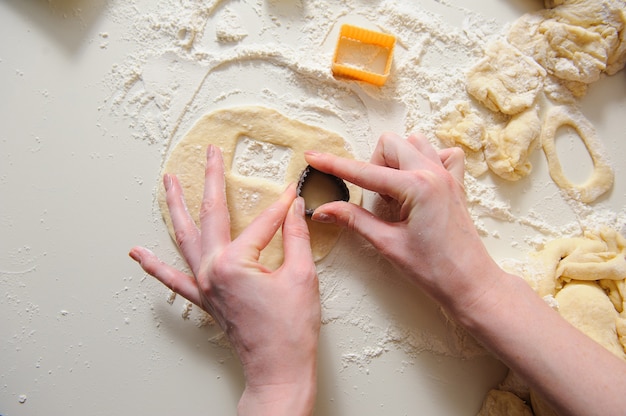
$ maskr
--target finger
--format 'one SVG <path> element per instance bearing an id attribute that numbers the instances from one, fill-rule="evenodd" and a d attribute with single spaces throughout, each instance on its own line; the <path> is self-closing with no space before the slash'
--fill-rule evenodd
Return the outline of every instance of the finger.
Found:
<path id="1" fill-rule="evenodd" d="M 190 276 L 159 260 L 157 256 L 151 251 L 142 247 L 133 247 L 129 253 L 129 256 L 139 263 L 144 271 L 157 279 L 170 289 L 195 304 L 202 307 L 197 284 L 194 277 Z"/>
<path id="2" fill-rule="evenodd" d="M 293 201 L 296 197 L 296 183 L 291 183 L 276 202 L 271 205 L 252 221 L 236 239 L 234 242 L 236 247 L 244 258 L 258 260 L 261 251 L 267 246 L 283 223 L 286 217 L 288 211 Z"/>
<path id="3" fill-rule="evenodd" d="M 166 193 L 166 200 L 175 235 L 176 241 L 185 259 L 195 274 L 200 263 L 201 254 L 200 237 L 200 232 L 188 211 L 181 186 L 176 176 L 169 174 L 165 174 L 163 180 Z"/>
<path id="4" fill-rule="evenodd" d="M 385 167 L 390 167 L 395 169 L 408 170 L 412 170 L 419 169 L 422 165 L 422 160 L 423 156 L 419 153 L 413 144 L 399 136 L 392 133 L 384 133 L 380 138 L 370 160 L 372 164 Z"/>
<path id="5" fill-rule="evenodd" d="M 378 250 L 384 254 L 389 252 L 389 248 L 393 245 L 394 238 L 391 234 L 394 226 L 389 224 L 365 209 L 357 205 L 345 202 L 331 202 L 323 205 L 315 210 L 312 216 L 312 220 L 327 223 L 334 223 L 355 232 L 363 237 L 373 245 Z"/>
<path id="6" fill-rule="evenodd" d="M 314 268 L 314 263 L 310 243 L 310 237 L 309 230 L 304 215 L 305 214 L 304 201 L 302 197 L 297 197 L 293 202 L 284 221 L 282 233 L 283 239 L 284 260 L 283 267 L 289 269 Z M 295 273 L 300 277 L 305 277 L 305 273 Z"/>
<path id="7" fill-rule="evenodd" d="M 411 134 L 406 140 L 412 145 L 423 155 L 428 159 L 434 162 L 440 163 L 439 155 L 436 150 L 429 141 L 426 136 L 420 133 L 415 134 Z"/>
<path id="8" fill-rule="evenodd" d="M 452 175 L 456 179 L 459 184 L 463 185 L 464 181 L 465 165 L 465 155 L 462 149 L 455 147 L 447 148 L 439 152 L 439 156 L 441 161 L 444 166 Z"/>
<path id="9" fill-rule="evenodd" d="M 200 209 L 200 223 L 202 243 L 202 251 L 206 254 L 210 255 L 219 251 L 229 244 L 231 239 L 230 230 L 230 220 L 225 189 L 225 178 L 223 158 L 220 150 L 217 146 L 209 145 L 207 149 L 207 155 L 205 173 L 205 183 L 202 203 Z"/>
<path id="10" fill-rule="evenodd" d="M 335 156 L 331 154 L 314 152 L 305 152 L 305 159 L 310 165 L 319 170 L 339 177 L 358 186 L 378 193 L 381 195 L 387 195 L 395 199 L 400 199 L 402 190 L 412 185 L 408 181 L 405 175 L 394 169 L 370 163 Z"/>

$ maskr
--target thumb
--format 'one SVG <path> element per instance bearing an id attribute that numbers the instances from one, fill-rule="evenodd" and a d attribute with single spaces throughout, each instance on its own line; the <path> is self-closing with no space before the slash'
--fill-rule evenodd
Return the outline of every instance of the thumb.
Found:
<path id="1" fill-rule="evenodd" d="M 355 232 L 363 237 L 378 249 L 384 248 L 385 240 L 389 226 L 386 222 L 360 206 L 346 202 L 339 201 L 325 204 L 315 210 L 312 216 L 312 220 L 325 223 L 334 223 Z"/>
<path id="2" fill-rule="evenodd" d="M 293 201 L 283 224 L 282 234 L 283 236 L 283 248 L 285 256 L 284 261 L 285 264 L 294 265 L 313 264 L 313 258 L 310 245 L 310 237 L 308 227 L 304 217 L 304 201 L 302 197 L 298 197 Z"/>

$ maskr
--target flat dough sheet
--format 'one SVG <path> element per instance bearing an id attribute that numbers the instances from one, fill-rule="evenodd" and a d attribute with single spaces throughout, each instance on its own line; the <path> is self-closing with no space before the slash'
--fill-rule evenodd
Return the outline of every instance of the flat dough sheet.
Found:
<path id="1" fill-rule="evenodd" d="M 307 165 L 303 155 L 306 150 L 318 150 L 349 158 L 354 158 L 343 138 L 335 133 L 288 118 L 273 109 L 262 107 L 238 107 L 214 111 L 200 118 L 172 151 L 166 162 L 162 173 L 176 174 L 182 186 L 188 209 L 195 221 L 199 225 L 199 212 L 204 186 L 204 174 L 206 159 L 206 148 L 210 144 L 220 147 L 224 156 L 226 191 L 231 221 L 231 235 L 234 240 L 252 220 L 277 199 L 290 182 L 296 182 Z M 307 218 L 311 237 L 311 245 L 315 261 L 319 261 L 331 251 L 340 236 L 341 228 L 335 225 L 314 222 Z M 274 270 L 282 264 L 283 256 L 282 237 L 280 229 L 274 238 L 262 253 L 260 262 Z M 171 236 L 175 238 L 163 188 L 159 187 L 158 202 Z M 350 203 L 361 204 L 362 189 L 347 182 L 350 193 Z M 261 161 L 249 159 L 240 151 L 242 143 L 248 146 L 247 155 L 254 147 L 259 151 Z M 273 153 L 280 153 L 283 163 L 279 163 L 267 157 Z"/>

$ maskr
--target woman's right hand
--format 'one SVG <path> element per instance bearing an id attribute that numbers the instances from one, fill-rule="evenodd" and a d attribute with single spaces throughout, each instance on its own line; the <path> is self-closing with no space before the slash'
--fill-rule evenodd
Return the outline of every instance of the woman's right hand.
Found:
<path id="1" fill-rule="evenodd" d="M 364 188 L 378 193 L 385 198 L 396 200 L 400 207 L 399 221 L 389 222 L 356 205 L 343 202 L 332 202 L 319 207 L 312 216 L 314 221 L 338 223 L 360 234 L 397 267 L 413 282 L 445 307 L 450 308 L 459 312 L 472 304 L 484 295 L 502 272 L 488 254 L 475 228 L 467 209 L 463 184 L 464 166 L 463 151 L 455 147 L 437 152 L 424 135 L 412 135 L 406 140 L 394 134 L 387 133 L 381 136 L 370 163 L 342 158 L 329 154 L 308 151 L 305 155 L 307 162 L 317 169 L 337 176 Z"/>

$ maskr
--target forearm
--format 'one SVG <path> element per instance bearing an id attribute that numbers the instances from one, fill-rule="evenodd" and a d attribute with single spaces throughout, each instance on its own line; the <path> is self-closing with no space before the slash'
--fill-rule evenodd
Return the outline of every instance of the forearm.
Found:
<path id="1" fill-rule="evenodd" d="M 623 414 L 626 404 L 626 363 L 569 324 L 545 303 L 521 278 L 502 272 L 497 286 L 473 305 L 471 309 L 454 313 L 466 328 L 509 367 L 522 376 L 524 380 L 561 414 L 582 415 L 596 414 L 611 415 Z"/>

